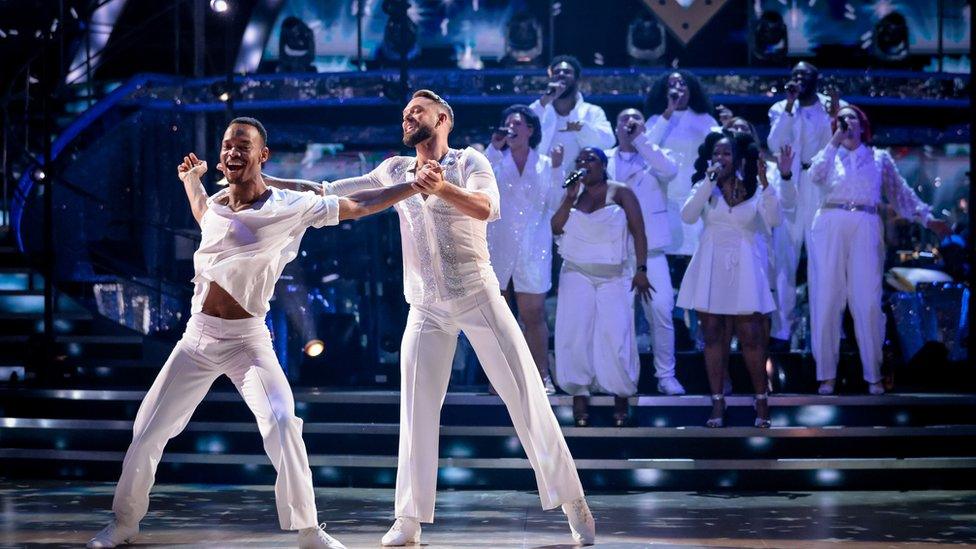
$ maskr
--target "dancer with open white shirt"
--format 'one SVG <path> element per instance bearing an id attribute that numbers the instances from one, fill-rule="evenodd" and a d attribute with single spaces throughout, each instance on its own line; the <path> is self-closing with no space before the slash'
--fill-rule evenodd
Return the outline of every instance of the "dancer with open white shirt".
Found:
<path id="1" fill-rule="evenodd" d="M 453 110 L 440 96 L 428 90 L 418 90 L 403 111 L 403 143 L 416 149 L 417 156 L 396 156 L 385 160 L 369 174 L 320 186 L 312 182 L 275 180 L 275 184 L 319 189 L 326 193 L 342 195 L 361 189 L 388 187 L 400 183 L 411 183 L 423 194 L 397 203 L 403 250 L 405 295 L 410 307 L 401 347 L 401 399 L 400 436 L 394 524 L 381 540 L 386 547 L 420 543 L 421 523 L 433 523 L 437 476 L 440 410 L 445 397 L 459 333 L 464 331 L 488 377 L 509 411 L 514 427 L 535 473 L 544 509 L 562 506 L 575 541 L 588 544 L 595 540 L 595 527 L 575 466 L 536 369 L 531 352 L 512 313 L 502 296 L 490 263 L 486 240 L 487 222 L 499 218 L 499 194 L 488 159 L 474 149 L 459 150 L 448 148 L 448 137 L 454 122 Z"/>
<path id="2" fill-rule="evenodd" d="M 276 282 L 286 264 L 295 257 L 302 237 L 308 227 L 321 227 L 376 212 L 418 192 L 408 184 L 368 191 L 348 199 L 269 188 L 261 177 L 261 166 L 269 156 L 266 130 L 256 119 L 239 117 L 231 122 L 223 137 L 219 165 L 230 185 L 209 198 L 200 180 L 208 166 L 192 153 L 177 168 L 203 236 L 194 257 L 194 292 L 186 331 L 172 352 L 143 401 L 135 418 L 133 440 L 127 452 L 113 502 L 114 520 L 88 543 L 88 547 L 111 547 L 130 542 L 139 532 L 139 523 L 147 511 L 156 468 L 167 441 L 181 432 L 215 380 L 223 374 L 230 378 L 254 414 L 269 457 L 278 474 L 275 491 L 280 528 L 299 531 L 298 547 L 343 548 L 318 525 L 311 473 L 302 434 L 302 420 L 295 416 L 293 395 L 274 352 L 264 318 Z"/>
<path id="3" fill-rule="evenodd" d="M 840 341 L 840 327 L 845 304 L 850 308 L 865 379 L 871 394 L 884 394 L 881 371 L 885 318 L 881 305 L 884 246 L 879 208 L 883 194 L 898 214 L 944 236 L 949 233 L 948 224 L 932 216 L 930 207 L 917 196 L 899 173 L 889 152 L 868 146 L 871 137 L 869 121 L 861 109 L 848 105 L 841 108 L 834 123 L 835 130 L 830 142 L 813 160 L 809 175 L 810 181 L 822 188 L 825 198 L 814 219 L 810 234 L 809 271 L 812 351 L 816 364 L 820 395 L 834 393 Z"/>

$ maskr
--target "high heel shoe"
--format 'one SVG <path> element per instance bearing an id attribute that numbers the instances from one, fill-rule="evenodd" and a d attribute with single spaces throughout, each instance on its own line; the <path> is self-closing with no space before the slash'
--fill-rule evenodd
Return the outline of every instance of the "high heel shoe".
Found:
<path id="1" fill-rule="evenodd" d="M 574 422 L 577 427 L 588 427 L 588 414 L 589 396 L 575 395 L 573 398 L 573 408 Z"/>
<path id="2" fill-rule="evenodd" d="M 755 427 L 760 428 L 771 428 L 771 421 L 769 417 L 762 418 L 758 413 L 758 404 L 761 400 L 768 403 L 768 394 L 758 394 L 754 395 L 754 407 L 757 411 L 757 416 L 754 423 Z M 767 404 L 767 416 L 769 412 Z"/>
<path id="3" fill-rule="evenodd" d="M 724 396 L 723 394 L 712 394 L 711 399 L 714 407 L 715 403 L 720 402 L 722 403 L 721 409 L 721 413 L 718 417 L 710 418 L 706 421 L 705 426 L 709 428 L 719 428 L 724 427 L 724 415 L 727 407 Z"/>

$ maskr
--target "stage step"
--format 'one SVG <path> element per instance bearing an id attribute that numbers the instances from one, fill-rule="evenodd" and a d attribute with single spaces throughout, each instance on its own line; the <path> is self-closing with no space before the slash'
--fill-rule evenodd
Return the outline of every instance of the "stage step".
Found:
<path id="1" fill-rule="evenodd" d="M 645 487 L 684 489 L 752 488 L 807 489 L 824 486 L 901 487 L 976 485 L 976 457 L 968 444 L 976 433 L 976 395 L 890 395 L 876 396 L 772 395 L 774 428 L 760 429 L 748 426 L 753 416 L 750 397 L 729 396 L 731 426 L 720 430 L 702 427 L 709 403 L 708 396 L 642 396 L 631 399 L 635 427 L 572 427 L 571 397 L 564 395 L 549 397 L 587 487 L 633 489 Z M 6 471 L 74 478 L 113 478 L 131 437 L 132 421 L 145 391 L 82 389 L 0 389 L 0 460 Z M 395 391 L 336 391 L 296 389 L 296 413 L 304 419 L 304 436 L 317 483 L 337 485 L 390 486 L 394 482 L 398 436 L 399 393 Z M 531 490 L 534 477 L 499 397 L 474 393 L 448 393 L 441 419 L 441 487 L 501 486 Z M 237 393 L 217 388 L 202 402 L 185 432 L 168 443 L 159 478 L 172 481 L 265 482 L 273 476 L 252 417 Z M 610 417 L 612 397 L 593 397 L 593 418 Z"/>

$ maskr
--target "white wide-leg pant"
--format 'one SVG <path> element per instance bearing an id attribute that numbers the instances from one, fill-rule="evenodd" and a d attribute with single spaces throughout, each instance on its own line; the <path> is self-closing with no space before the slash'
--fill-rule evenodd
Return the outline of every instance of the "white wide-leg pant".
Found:
<path id="1" fill-rule="evenodd" d="M 589 395 L 592 389 L 622 397 L 636 395 L 639 373 L 639 363 L 636 342 L 630 277 L 624 276 L 607 279 L 595 279 L 584 274 L 564 268 L 560 274 L 555 327 L 555 349 L 556 381 L 561 389 L 574 396 Z"/>
<path id="2" fill-rule="evenodd" d="M 853 320 L 865 381 L 872 384 L 881 381 L 882 348 L 885 328 L 885 319 L 881 306 L 884 251 L 880 218 L 874 214 L 833 209 L 824 209 L 815 218 L 811 232 L 809 270 L 812 351 L 816 364 L 818 380 L 835 379 L 839 355 L 840 336 L 845 305 L 849 307 Z"/>
<path id="3" fill-rule="evenodd" d="M 526 454 L 535 472 L 543 508 L 550 509 L 582 497 L 583 491 L 574 463 L 546 395 L 545 390 L 522 332 L 507 304 L 497 290 L 484 290 L 465 297 L 435 304 L 411 306 L 401 346 L 401 406 L 399 450 L 395 505 L 395 516 L 414 518 L 421 522 L 433 522 L 437 477 L 440 412 L 446 393 L 459 332 L 463 331 L 470 342 L 488 378 L 505 404 Z"/>
<path id="4" fill-rule="evenodd" d="M 674 305 L 674 293 L 668 265 L 665 254 L 661 252 L 649 252 L 647 259 L 647 276 L 650 283 L 653 288 L 651 301 L 638 299 L 644 316 L 651 328 L 650 332 L 652 339 L 655 375 L 658 379 L 675 376 L 675 342 L 673 313 Z"/>
<path id="5" fill-rule="evenodd" d="M 796 274 L 799 263 L 799 249 L 791 237 L 786 226 L 773 228 L 771 241 L 773 258 L 772 265 L 771 287 L 774 291 L 774 297 L 776 304 L 776 310 L 771 313 L 771 330 L 770 337 L 788 341 L 791 339 L 796 305 Z"/>
<path id="6" fill-rule="evenodd" d="M 295 417 L 293 393 L 274 353 L 269 333 L 262 318 L 227 320 L 197 313 L 191 316 L 185 331 L 141 404 L 135 420 L 133 440 L 124 458 L 122 473 L 115 492 L 113 510 L 119 523 L 136 525 L 146 514 L 157 465 L 167 442 L 181 432 L 217 377 L 224 374 L 230 378 L 255 416 L 266 452 L 278 474 L 274 490 L 281 529 L 294 530 L 317 526 L 317 516 L 311 475 L 305 446 L 302 439 L 302 419 Z"/>

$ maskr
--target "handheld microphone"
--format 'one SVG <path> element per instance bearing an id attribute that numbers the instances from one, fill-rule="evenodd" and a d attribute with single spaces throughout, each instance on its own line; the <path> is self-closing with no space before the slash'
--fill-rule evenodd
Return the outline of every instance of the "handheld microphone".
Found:
<path id="1" fill-rule="evenodd" d="M 840 127 L 840 128 L 843 132 L 847 132 L 849 130 L 849 126 L 845 118 L 838 118 L 838 123 Z"/>
<path id="2" fill-rule="evenodd" d="M 588 173 L 588 170 L 584 169 L 579 169 L 568 176 L 561 188 L 567 189 L 574 184 Z"/>
<path id="3" fill-rule="evenodd" d="M 637 123 L 633 121 L 627 123 L 626 131 L 628 135 L 633 135 L 637 128 Z"/>
<path id="4" fill-rule="evenodd" d="M 556 91 L 558 87 L 557 83 L 552 82 L 547 83 L 547 88 L 545 94 L 548 95 L 553 95 Z"/>
<path id="5" fill-rule="evenodd" d="M 707 172 L 707 176 L 710 182 L 714 182 L 717 178 L 718 170 L 712 170 L 718 166 L 716 163 L 710 163 Z"/>
<path id="6" fill-rule="evenodd" d="M 677 100 L 681 97 L 681 92 L 674 88 L 670 88 L 672 89 L 669 89 L 668 94 L 669 99 L 673 100 Z"/>

